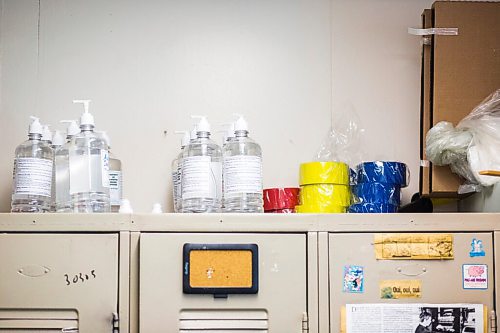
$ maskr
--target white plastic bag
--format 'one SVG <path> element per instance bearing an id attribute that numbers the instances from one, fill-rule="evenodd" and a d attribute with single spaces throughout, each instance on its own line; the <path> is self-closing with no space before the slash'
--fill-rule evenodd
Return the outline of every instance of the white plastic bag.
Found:
<path id="1" fill-rule="evenodd" d="M 466 183 L 459 188 L 459 193 L 465 193 L 475 191 L 480 191 L 480 186 L 490 186 L 500 181 L 500 177 L 484 176 L 479 175 L 479 171 L 486 170 L 500 170 L 500 89 L 489 96 L 482 102 L 454 128 L 450 122 L 438 122 L 428 133 L 426 139 L 426 151 L 428 159 L 436 165 L 450 165 L 452 171 L 458 174 L 466 179 Z"/>

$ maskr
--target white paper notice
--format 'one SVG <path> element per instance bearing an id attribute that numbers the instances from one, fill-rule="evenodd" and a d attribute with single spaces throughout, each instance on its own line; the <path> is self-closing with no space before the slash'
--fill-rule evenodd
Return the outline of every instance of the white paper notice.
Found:
<path id="1" fill-rule="evenodd" d="M 346 304 L 346 333 L 416 333 L 439 332 L 459 332 L 484 333 L 483 304 L 423 304 L 413 303 L 411 304 Z"/>

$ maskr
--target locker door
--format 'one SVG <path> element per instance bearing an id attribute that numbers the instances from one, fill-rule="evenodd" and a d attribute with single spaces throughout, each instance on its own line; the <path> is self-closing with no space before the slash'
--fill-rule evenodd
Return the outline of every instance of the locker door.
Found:
<path id="1" fill-rule="evenodd" d="M 349 303 L 474 303 L 485 304 L 491 311 L 494 306 L 494 275 L 492 233 L 453 233 L 453 245 L 454 259 L 450 260 L 375 260 L 374 233 L 359 233 L 357 234 L 330 234 L 329 238 L 330 310 L 330 332 L 339 332 L 341 307 Z M 381 280 L 407 280 L 405 279 L 421 280 L 421 298 L 381 299 L 379 284 Z M 486 264 L 488 269 L 488 288 L 484 290 L 463 288 L 462 264 Z M 345 265 L 358 265 L 364 267 L 364 293 L 349 293 L 343 291 L 343 270 Z M 486 256 L 470 257 L 471 245 L 474 238 L 482 241 Z"/>
<path id="2" fill-rule="evenodd" d="M 113 313 L 117 312 L 118 294 L 118 234 L 0 234 L 0 332 L 36 331 L 51 332 L 78 332 L 82 333 L 112 332 Z"/>
<path id="3" fill-rule="evenodd" d="M 141 234 L 140 243 L 140 333 L 173 332 L 205 333 L 216 332 L 233 333 L 231 332 L 285 333 L 302 332 L 301 323 L 306 307 L 306 236 L 301 234 L 178 234 L 155 233 Z M 257 294 L 237 295 L 229 294 L 227 298 L 217 299 L 212 295 L 183 294 L 183 247 L 185 243 L 224 244 L 257 244 L 258 248 L 259 289 Z"/>

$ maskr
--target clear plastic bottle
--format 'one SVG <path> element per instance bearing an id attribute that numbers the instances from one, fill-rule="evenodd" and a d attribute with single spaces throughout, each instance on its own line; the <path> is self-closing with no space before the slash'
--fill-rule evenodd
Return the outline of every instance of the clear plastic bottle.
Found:
<path id="1" fill-rule="evenodd" d="M 55 212 L 57 211 L 56 204 L 56 188 L 57 178 L 56 180 L 57 175 L 56 170 L 57 170 L 56 161 L 56 157 L 59 150 L 65 142 L 65 138 L 63 136 L 57 129 L 52 137 L 52 143 L 51 147 L 53 150 L 54 157 L 53 166 L 52 180 L 51 191 L 51 212 Z"/>
<path id="2" fill-rule="evenodd" d="M 109 182 L 110 202 L 111 212 L 118 212 L 120 208 L 121 202 L 123 198 L 123 183 L 122 164 L 120 160 L 112 153 L 111 148 L 111 141 L 109 137 L 105 131 L 100 132 L 101 136 L 104 140 L 108 146 L 109 156 Z"/>
<path id="3" fill-rule="evenodd" d="M 45 143 L 41 141 L 43 130 L 38 118 L 32 117 L 33 121 L 29 127 L 28 140 L 24 142 L 16 148 L 15 155 L 13 175 L 13 183 L 11 207 L 11 212 L 31 212 L 36 213 L 45 212 L 49 212 L 51 207 L 51 195 L 53 160 L 53 149 Z"/>
<path id="4" fill-rule="evenodd" d="M 173 202 L 174 212 L 181 212 L 182 210 L 182 161 L 185 147 L 190 143 L 190 136 L 189 132 L 185 131 L 175 131 L 176 134 L 183 134 L 181 142 L 181 149 L 179 153 L 176 157 L 172 162 L 172 178 L 173 198 Z"/>
<path id="5" fill-rule="evenodd" d="M 85 110 L 80 119 L 80 133 L 74 137 L 73 142 L 69 148 L 70 192 L 73 211 L 79 213 L 97 213 L 110 212 L 109 175 L 108 176 L 109 164 L 109 155 L 105 141 L 98 136 L 94 131 L 94 117 L 88 112 L 90 100 L 75 100 L 74 103 L 83 103 Z"/>
<path id="6" fill-rule="evenodd" d="M 182 212 L 187 213 L 201 213 L 220 212 L 221 208 L 222 188 L 222 152 L 220 147 L 210 139 L 210 125 L 205 116 L 192 116 L 192 118 L 199 118 L 200 120 L 197 126 L 197 138 L 186 147 L 183 155 L 182 174 Z"/>
<path id="7" fill-rule="evenodd" d="M 55 153 L 55 208 L 56 212 L 65 213 L 71 212 L 72 210 L 70 191 L 69 166 L 69 147 L 74 144 L 72 139 L 81 131 L 75 120 L 62 120 L 61 123 L 67 123 L 68 125 L 66 133 L 66 138 L 65 142 Z"/>
<path id="8" fill-rule="evenodd" d="M 261 146 L 248 136 L 248 127 L 247 123 L 243 117 L 239 115 L 239 119 L 235 123 L 235 137 L 227 142 L 224 148 L 223 169 L 224 182 L 223 201 L 224 212 L 259 213 L 263 212 L 262 157 Z"/>

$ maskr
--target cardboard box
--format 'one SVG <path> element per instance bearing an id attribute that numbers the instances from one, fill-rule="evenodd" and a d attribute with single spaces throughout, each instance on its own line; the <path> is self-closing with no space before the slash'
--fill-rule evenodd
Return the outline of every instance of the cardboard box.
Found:
<path id="1" fill-rule="evenodd" d="M 453 198 L 458 196 L 457 191 L 462 180 L 450 171 L 449 167 L 438 167 L 426 162 L 425 149 L 425 138 L 428 130 L 440 121 L 448 121 L 456 125 L 477 105 L 490 94 L 500 87 L 500 2 L 446 1 L 436 1 L 430 10 L 425 10 L 422 16 L 423 28 L 458 28 L 458 36 L 436 35 L 424 37 L 422 56 L 421 105 L 421 152 L 420 191 L 424 196 Z"/>

